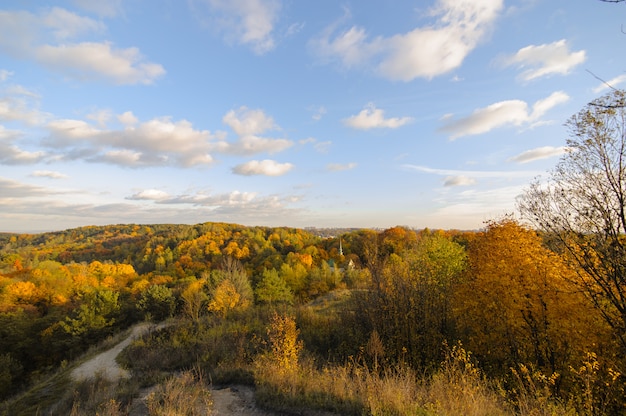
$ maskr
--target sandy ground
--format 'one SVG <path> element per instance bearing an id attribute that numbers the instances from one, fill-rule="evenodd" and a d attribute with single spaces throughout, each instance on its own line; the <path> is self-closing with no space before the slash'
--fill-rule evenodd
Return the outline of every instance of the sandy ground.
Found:
<path id="1" fill-rule="evenodd" d="M 90 359 L 72 371 L 71 375 L 74 380 L 80 381 L 95 377 L 97 373 L 113 382 L 130 377 L 129 372 L 118 365 L 116 358 L 133 340 L 150 331 L 158 330 L 164 326 L 147 323 L 134 325 L 129 336 L 125 339 L 110 349 Z M 217 388 L 211 389 L 211 396 L 213 403 L 212 409 L 207 411 L 207 415 L 222 416 L 236 415 L 243 416 L 271 416 L 282 415 L 278 413 L 265 411 L 256 406 L 254 396 L 254 388 L 240 385 L 223 388 Z M 146 398 L 153 388 L 149 388 L 144 390 L 131 406 L 130 416 L 142 416 L 147 415 L 147 409 L 145 405 Z M 300 415 L 313 416 L 333 416 L 330 412 L 302 411 Z"/>
<path id="2" fill-rule="evenodd" d="M 113 381 L 117 381 L 122 378 L 126 378 L 130 377 L 128 371 L 120 367 L 116 362 L 116 358 L 121 352 L 125 348 L 135 339 L 151 330 L 159 329 L 156 325 L 148 323 L 140 323 L 133 327 L 131 333 L 127 338 L 110 349 L 96 356 L 82 364 L 71 372 L 71 377 L 77 381 L 82 381 L 93 377 L 98 373 L 108 380 Z"/>
<path id="3" fill-rule="evenodd" d="M 129 372 L 117 365 L 116 358 L 133 340 L 150 331 L 159 329 L 161 327 L 146 323 L 141 323 L 133 327 L 130 335 L 125 339 L 110 349 L 90 359 L 72 371 L 71 375 L 74 380 L 80 381 L 92 378 L 98 374 L 113 382 L 130 377 Z M 219 416 L 233 415 L 248 416 L 272 416 L 278 414 L 264 411 L 256 407 L 254 399 L 254 388 L 246 386 L 234 386 L 211 390 L 211 396 L 213 403 L 213 408 L 207 414 Z M 138 416 L 148 413 L 145 407 L 145 400 L 152 389 L 145 389 L 131 408 L 131 414 Z"/>

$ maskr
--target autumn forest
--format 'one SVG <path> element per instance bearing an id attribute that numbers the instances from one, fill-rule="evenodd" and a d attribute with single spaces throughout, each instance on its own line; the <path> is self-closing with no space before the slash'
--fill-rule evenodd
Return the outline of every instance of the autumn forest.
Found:
<path id="1" fill-rule="evenodd" d="M 163 383 L 172 372 L 190 371 L 216 383 L 255 385 L 258 402 L 268 408 L 292 412 L 300 406 L 343 414 L 626 414 L 626 249 L 624 211 L 626 190 L 623 92 L 618 91 L 596 101 L 569 120 L 571 150 L 556 167 L 549 184 L 532 183 L 519 203 L 520 215 L 497 218 L 475 231 L 415 229 L 399 226 L 383 230 L 363 229 L 329 230 L 259 227 L 223 223 L 92 226 L 39 234 L 0 234 L 0 395 L 5 401 L 0 410 L 8 414 L 33 414 L 33 402 L 42 414 L 122 414 L 141 386 Z M 77 402 L 76 394 L 56 391 L 32 393 L 36 383 L 83 356 L 89 348 L 142 321 L 170 323 L 132 343 L 118 359 L 136 377 L 138 385 L 113 395 L 104 407 Z M 68 403 L 49 402 L 51 396 Z"/>

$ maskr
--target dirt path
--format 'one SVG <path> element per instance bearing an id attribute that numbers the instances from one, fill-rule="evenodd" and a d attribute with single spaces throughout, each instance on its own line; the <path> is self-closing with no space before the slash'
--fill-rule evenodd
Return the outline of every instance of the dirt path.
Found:
<path id="1" fill-rule="evenodd" d="M 163 327 L 147 323 L 134 325 L 128 337 L 107 351 L 101 353 L 82 364 L 71 372 L 71 377 L 78 382 L 94 377 L 98 374 L 113 382 L 130 377 L 129 372 L 118 365 L 116 358 L 133 340 L 148 332 Z M 212 389 L 211 394 L 213 405 L 210 415 L 221 416 L 235 415 L 246 416 L 273 416 L 278 414 L 264 411 L 256 407 L 254 397 L 254 388 L 246 386 L 233 386 L 220 389 Z M 145 389 L 131 413 L 138 416 L 144 414 L 147 409 L 142 403 L 152 389 Z"/>
<path id="2" fill-rule="evenodd" d="M 76 381 L 82 381 L 90 378 L 94 378 L 96 374 L 98 374 L 110 381 L 114 382 L 124 378 L 130 377 L 129 372 L 118 365 L 116 358 L 121 352 L 125 348 L 135 339 L 151 330 L 158 329 L 158 326 L 148 323 L 140 323 L 133 327 L 130 334 L 127 338 L 110 349 L 96 356 L 82 364 L 71 372 L 71 377 Z"/>

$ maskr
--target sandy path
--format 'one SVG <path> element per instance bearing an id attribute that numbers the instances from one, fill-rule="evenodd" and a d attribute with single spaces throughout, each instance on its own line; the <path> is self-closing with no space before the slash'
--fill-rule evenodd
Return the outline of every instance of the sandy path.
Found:
<path id="1" fill-rule="evenodd" d="M 116 358 L 121 352 L 125 348 L 135 339 L 151 330 L 158 329 L 158 326 L 148 323 L 140 323 L 133 327 L 131 333 L 127 338 L 110 349 L 96 356 L 82 364 L 71 372 L 71 377 L 76 381 L 82 381 L 94 377 L 98 374 L 110 381 L 117 381 L 122 378 L 127 378 L 131 376 L 128 371 L 120 367 L 116 361 Z"/>
<path id="2" fill-rule="evenodd" d="M 71 372 L 71 377 L 78 382 L 94 377 L 98 374 L 113 382 L 130 377 L 129 372 L 118 365 L 115 358 L 135 339 L 148 332 L 162 328 L 163 324 L 157 325 L 146 323 L 140 323 L 133 327 L 128 337 L 107 351 L 101 353 L 82 364 Z M 248 416 L 273 416 L 282 414 L 264 411 L 256 406 L 254 396 L 254 388 L 247 386 L 232 386 L 218 389 L 211 389 L 211 396 L 213 403 L 212 409 L 207 412 L 213 416 L 227 416 L 231 415 Z M 153 388 L 145 389 L 143 393 L 135 402 L 130 414 L 137 416 L 147 415 L 147 410 L 145 402 L 147 396 Z M 299 414 L 315 416 L 325 416 L 333 414 L 324 412 L 305 412 Z"/>

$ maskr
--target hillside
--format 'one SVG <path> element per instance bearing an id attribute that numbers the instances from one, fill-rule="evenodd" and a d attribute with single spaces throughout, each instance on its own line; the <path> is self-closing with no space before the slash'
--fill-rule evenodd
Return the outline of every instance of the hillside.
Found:
<path id="1" fill-rule="evenodd" d="M 571 284 L 577 271 L 546 244 L 547 239 L 507 218 L 476 232 L 392 228 L 385 230 L 353 230 L 334 237 L 322 237 L 306 229 L 253 227 L 219 223 L 188 225 L 121 225 L 90 227 L 33 235 L 11 234 L 0 236 L 0 388 L 7 414 L 25 414 L 42 405 L 55 415 L 81 408 L 80 414 L 128 414 L 136 398 L 151 387 L 157 404 L 192 395 L 205 409 L 209 406 L 210 386 L 253 385 L 258 405 L 283 412 L 322 411 L 344 414 L 413 414 L 417 411 L 436 414 L 465 414 L 470 407 L 475 414 L 534 414 L 537 410 L 571 414 L 602 411 L 619 412 L 624 404 L 621 350 L 611 329 L 591 301 Z M 117 358 L 130 378 L 112 384 L 102 373 L 93 380 L 73 381 L 68 370 L 92 346 L 142 321 L 171 322 L 160 331 L 151 331 L 127 345 Z M 48 373 L 58 375 L 43 388 L 38 386 Z M 480 397 L 479 402 L 468 403 L 465 397 Z"/>

